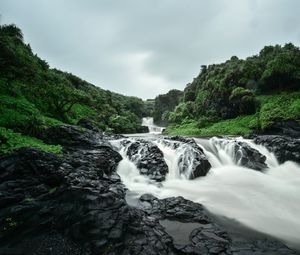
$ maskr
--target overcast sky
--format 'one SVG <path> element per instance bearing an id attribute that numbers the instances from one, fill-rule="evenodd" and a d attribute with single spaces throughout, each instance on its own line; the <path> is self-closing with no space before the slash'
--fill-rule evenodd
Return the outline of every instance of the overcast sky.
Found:
<path id="1" fill-rule="evenodd" d="M 282 44 L 290 42 L 300 46 L 300 0 L 116 0 L 0 0 L 1 23 L 14 23 L 22 29 L 26 42 L 30 43 L 34 52 L 44 59 L 53 67 L 70 72 L 100 87 L 124 94 L 147 98 L 152 98 L 173 88 L 182 89 L 198 75 L 201 65 L 221 62 L 235 55 L 242 58 L 255 54 L 265 45 Z"/>

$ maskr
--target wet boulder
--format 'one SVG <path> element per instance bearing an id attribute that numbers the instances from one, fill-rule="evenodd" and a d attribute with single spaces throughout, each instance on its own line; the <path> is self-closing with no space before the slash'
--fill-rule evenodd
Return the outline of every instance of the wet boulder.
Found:
<path id="1" fill-rule="evenodd" d="M 92 131 L 101 133 L 103 131 L 99 129 L 93 122 L 88 119 L 82 118 L 84 119 L 80 119 L 77 124 L 77 125 Z"/>
<path id="2" fill-rule="evenodd" d="M 59 144 L 65 147 L 69 147 L 90 148 L 94 148 L 101 144 L 103 137 L 102 133 L 95 132 L 91 130 L 87 129 L 83 127 L 71 125 L 60 125 L 54 126 L 45 129 L 38 137 L 47 143 L 52 144 Z"/>
<path id="3" fill-rule="evenodd" d="M 198 146 L 194 139 L 190 138 L 186 138 L 178 136 L 172 137 L 166 137 L 163 143 L 171 148 L 176 150 L 179 154 L 178 165 L 180 173 L 185 175 L 187 178 L 192 179 L 206 175 L 211 167 L 211 165 L 208 160 L 208 159 L 204 153 L 202 148 Z"/>
<path id="4" fill-rule="evenodd" d="M 258 136 L 253 139 L 253 140 L 256 144 L 260 144 L 264 146 L 272 152 L 273 152 L 280 163 L 282 163 L 289 160 L 295 162 L 300 163 L 300 140 L 286 136 L 272 135 L 265 135 L 263 136 Z"/>
<path id="5" fill-rule="evenodd" d="M 164 159 L 163 152 L 153 142 L 144 140 L 142 138 L 131 143 L 127 148 L 127 155 L 130 160 L 134 162 L 142 175 L 147 175 L 151 179 L 159 182 L 165 180 L 165 177 L 168 172 L 168 167 Z"/>
<path id="6" fill-rule="evenodd" d="M 172 238 L 172 247 L 176 254 L 199 254 L 203 255 L 222 254 L 273 254 L 284 255 L 297 253 L 278 241 L 272 238 L 253 231 L 249 239 L 249 234 L 251 230 L 241 226 L 240 232 L 229 232 L 225 226 L 221 224 L 219 220 L 208 212 L 201 204 L 192 202 L 181 197 L 172 197 L 164 199 L 159 199 L 150 194 L 144 194 L 139 198 L 138 208 L 144 211 L 151 217 L 158 220 L 163 227 L 165 232 Z M 235 225 L 238 223 L 234 221 L 229 224 Z M 226 218 L 227 224 L 232 220 Z"/>
<path id="7" fill-rule="evenodd" d="M 0 254 L 22 254 L 29 255 L 51 254 L 55 255 L 64 254 L 125 254 L 172 254 L 170 246 L 172 241 L 159 223 L 158 219 L 151 218 L 143 211 L 129 207 L 125 200 L 125 188 L 116 172 L 116 166 L 121 159 L 120 155 L 109 147 L 103 147 L 92 150 L 80 149 L 70 150 L 59 156 L 34 149 L 28 148 L 18 150 L 10 155 L 0 156 L 0 223 L 1 227 L 0 238 Z"/>
<path id="8" fill-rule="evenodd" d="M 236 141 L 234 145 L 234 151 L 236 163 L 237 163 L 242 166 L 256 170 L 261 171 L 267 168 L 267 166 L 265 162 L 266 160 L 266 156 L 262 155 L 259 151 L 249 146 L 246 142 Z"/>

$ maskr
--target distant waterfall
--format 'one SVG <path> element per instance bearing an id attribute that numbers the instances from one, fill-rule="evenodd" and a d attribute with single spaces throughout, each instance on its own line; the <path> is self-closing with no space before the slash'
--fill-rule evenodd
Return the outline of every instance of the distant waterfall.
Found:
<path id="1" fill-rule="evenodd" d="M 153 119 L 152 117 L 144 117 L 142 120 L 142 126 L 147 126 L 149 129 L 149 133 L 152 133 L 161 134 L 164 129 L 165 129 L 164 127 L 160 127 L 154 124 Z"/>

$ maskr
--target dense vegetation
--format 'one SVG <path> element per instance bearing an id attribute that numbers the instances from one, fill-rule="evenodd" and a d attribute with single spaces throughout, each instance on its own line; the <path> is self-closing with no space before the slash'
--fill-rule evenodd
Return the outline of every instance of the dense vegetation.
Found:
<path id="1" fill-rule="evenodd" d="M 2 25 L 0 28 L 0 127 L 5 127 L 1 131 L 0 138 L 12 132 L 18 132 L 28 136 L 34 136 L 44 128 L 48 126 L 63 123 L 76 124 L 81 118 L 87 118 L 104 131 L 110 131 L 118 133 L 131 133 L 139 130 L 142 117 L 151 114 L 153 104 L 150 102 L 143 102 L 143 100 L 135 97 L 129 97 L 114 93 L 110 91 L 99 88 L 77 77 L 73 74 L 50 68 L 47 62 L 41 59 L 33 53 L 29 44 L 24 44 L 23 35 L 20 29 L 14 25 Z"/>
<path id="2" fill-rule="evenodd" d="M 168 121 L 170 112 L 172 112 L 178 104 L 184 92 L 174 89 L 167 92 L 169 93 L 159 95 L 155 98 L 154 102 L 154 106 L 153 117 L 155 123 L 161 125 L 166 125 Z"/>
<path id="3" fill-rule="evenodd" d="M 173 112 L 168 113 L 168 122 L 172 125 L 168 128 L 168 132 L 174 134 L 201 135 L 232 134 L 246 134 L 254 131 L 259 132 L 267 128 L 276 121 L 285 120 L 291 120 L 300 121 L 300 96 L 299 92 L 300 86 L 300 52 L 299 48 L 290 43 L 283 46 L 267 46 L 262 49 L 259 54 L 243 60 L 234 56 L 229 60 L 224 63 L 206 66 L 202 66 L 200 73 L 191 83 L 187 85 L 184 91 L 183 96 Z"/>

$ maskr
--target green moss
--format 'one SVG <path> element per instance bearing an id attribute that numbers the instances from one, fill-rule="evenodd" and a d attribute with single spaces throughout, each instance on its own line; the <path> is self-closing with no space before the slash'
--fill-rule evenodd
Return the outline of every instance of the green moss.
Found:
<path id="1" fill-rule="evenodd" d="M 40 140 L 39 139 L 28 136 L 21 135 L 20 133 L 16 133 L 9 129 L 4 128 L 0 126 L 0 151 L 4 153 L 9 153 L 16 149 L 23 147 L 32 147 L 43 150 L 43 151 L 50 152 L 58 154 L 61 152 L 62 148 L 60 145 L 49 145 Z"/>

